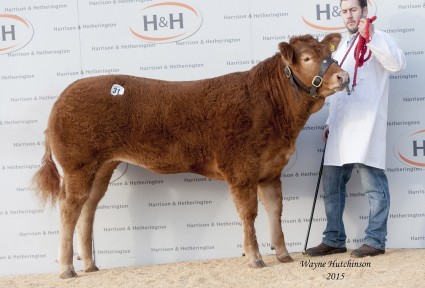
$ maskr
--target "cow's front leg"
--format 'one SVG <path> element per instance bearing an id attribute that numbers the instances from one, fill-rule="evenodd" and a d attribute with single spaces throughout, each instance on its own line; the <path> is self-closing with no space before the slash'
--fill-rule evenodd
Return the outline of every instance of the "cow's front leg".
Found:
<path id="1" fill-rule="evenodd" d="M 261 255 L 259 251 L 255 230 L 254 224 L 258 209 L 257 190 L 256 185 L 232 185 L 231 188 L 232 195 L 238 212 L 243 224 L 244 242 L 244 251 L 249 261 L 248 266 L 252 268 L 262 268 L 266 266 L 262 259 Z"/>
<path id="2" fill-rule="evenodd" d="M 258 194 L 266 210 L 269 222 L 270 235 L 271 241 L 271 247 L 276 250 L 276 256 L 279 261 L 284 262 L 292 262 L 293 260 L 289 254 L 286 248 L 283 231 L 281 226 L 282 204 L 282 191 L 280 177 L 278 177 L 270 181 L 265 182 L 261 182 L 258 187 Z"/>

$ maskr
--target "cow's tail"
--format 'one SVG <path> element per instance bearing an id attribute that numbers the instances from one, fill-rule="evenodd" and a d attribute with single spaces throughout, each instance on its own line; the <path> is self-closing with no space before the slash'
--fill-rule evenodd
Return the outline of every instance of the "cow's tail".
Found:
<path id="1" fill-rule="evenodd" d="M 60 186 L 60 175 L 57 168 L 55 163 L 52 158 L 52 153 L 50 145 L 48 130 L 46 130 L 45 135 L 46 135 L 45 144 L 45 153 L 42 159 L 42 165 L 36 173 L 33 178 L 33 185 L 36 189 L 36 192 L 43 206 L 47 203 L 50 197 L 50 202 L 52 207 L 54 207 L 58 199 Z"/>

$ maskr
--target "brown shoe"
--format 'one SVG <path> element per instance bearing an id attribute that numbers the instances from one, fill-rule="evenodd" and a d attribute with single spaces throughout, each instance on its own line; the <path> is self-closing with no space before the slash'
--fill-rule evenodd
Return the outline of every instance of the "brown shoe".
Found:
<path id="1" fill-rule="evenodd" d="M 363 244 L 360 248 L 353 250 L 350 255 L 355 258 L 360 258 L 370 256 L 375 256 L 386 253 L 385 252 L 385 250 L 378 249 L 365 244 Z"/>
<path id="2" fill-rule="evenodd" d="M 322 243 L 317 246 L 312 248 L 307 249 L 305 254 L 309 255 L 310 256 L 322 256 L 334 254 L 338 253 L 342 253 L 347 252 L 347 248 L 345 247 L 333 247 Z"/>

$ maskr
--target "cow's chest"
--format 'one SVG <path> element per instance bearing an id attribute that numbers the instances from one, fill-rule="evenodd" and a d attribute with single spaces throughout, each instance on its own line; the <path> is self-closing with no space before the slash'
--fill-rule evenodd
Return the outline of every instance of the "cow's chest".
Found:
<path id="1" fill-rule="evenodd" d="M 291 155 L 293 154 L 294 150 L 293 148 L 289 149 L 283 149 L 276 151 L 271 151 L 266 153 L 261 157 L 260 174 L 260 179 L 265 179 L 277 177 L 281 172 L 285 166 L 288 162 Z"/>

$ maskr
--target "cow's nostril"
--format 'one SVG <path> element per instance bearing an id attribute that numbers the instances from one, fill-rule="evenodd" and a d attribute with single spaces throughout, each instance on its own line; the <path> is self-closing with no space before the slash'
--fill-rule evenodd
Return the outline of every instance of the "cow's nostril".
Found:
<path id="1" fill-rule="evenodd" d="M 344 82 L 344 77 L 343 77 L 339 75 L 337 75 L 337 78 L 339 82 L 341 85 L 344 84 L 345 80 Z"/>
<path id="2" fill-rule="evenodd" d="M 343 85 L 348 85 L 350 81 L 349 82 L 349 78 L 348 73 L 343 73 L 345 74 L 337 74 L 337 78 L 339 82 Z"/>

